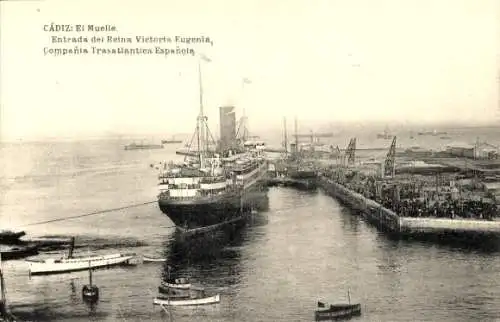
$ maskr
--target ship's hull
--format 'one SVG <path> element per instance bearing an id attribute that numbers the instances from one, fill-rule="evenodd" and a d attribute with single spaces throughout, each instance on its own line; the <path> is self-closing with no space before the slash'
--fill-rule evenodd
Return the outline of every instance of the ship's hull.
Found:
<path id="1" fill-rule="evenodd" d="M 265 198 L 268 189 L 264 181 L 256 183 L 250 187 L 244 190 L 223 193 L 219 196 L 205 199 L 180 200 L 170 199 L 159 199 L 158 203 L 161 211 L 169 217 L 177 227 L 183 230 L 190 230 L 208 227 L 217 227 L 223 224 L 236 222 L 242 219 L 245 212 L 258 207 L 261 199 Z"/>

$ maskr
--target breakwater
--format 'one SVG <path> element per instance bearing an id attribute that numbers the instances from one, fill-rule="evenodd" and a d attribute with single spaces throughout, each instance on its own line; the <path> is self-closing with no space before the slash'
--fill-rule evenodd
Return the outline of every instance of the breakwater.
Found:
<path id="1" fill-rule="evenodd" d="M 393 211 L 366 197 L 349 189 L 329 178 L 321 175 L 318 181 L 321 188 L 331 196 L 334 197 L 355 210 L 368 221 L 374 224 L 383 231 L 399 235 L 408 235 L 413 236 L 424 235 L 455 236 L 464 237 L 482 235 L 489 237 L 494 235 L 500 237 L 500 220 L 462 219 L 456 218 L 452 219 L 444 218 L 424 218 L 402 217 Z"/>

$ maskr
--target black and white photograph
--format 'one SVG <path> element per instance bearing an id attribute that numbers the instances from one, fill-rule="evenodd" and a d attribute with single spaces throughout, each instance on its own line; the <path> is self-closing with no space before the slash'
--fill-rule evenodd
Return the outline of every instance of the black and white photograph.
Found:
<path id="1" fill-rule="evenodd" d="M 206 321 L 229 322 L 325 321 L 414 322 L 500 321 L 500 2 L 496 0 L 212 0 L 121 0 L 0 0 L 0 321 Z"/>

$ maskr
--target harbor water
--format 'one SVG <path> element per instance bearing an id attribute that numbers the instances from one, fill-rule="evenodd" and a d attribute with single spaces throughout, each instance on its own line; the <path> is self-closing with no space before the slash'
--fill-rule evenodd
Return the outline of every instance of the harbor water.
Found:
<path id="1" fill-rule="evenodd" d="M 137 266 L 95 270 L 92 281 L 100 288 L 100 301 L 93 307 L 82 302 L 81 289 L 88 281 L 88 272 L 29 277 L 27 264 L 21 259 L 3 262 L 8 303 L 15 314 L 25 320 L 46 321 L 163 321 L 241 321 L 313 321 L 317 300 L 329 303 L 345 302 L 350 289 L 351 301 L 362 303 L 362 315 L 352 321 L 500 321 L 500 253 L 498 249 L 485 249 L 425 242 L 391 240 L 330 197 L 321 192 L 307 192 L 284 188 L 269 188 L 266 207 L 251 216 L 244 227 L 226 234 L 194 239 L 181 238 L 172 227 L 172 222 L 160 211 L 155 203 L 97 215 L 37 225 L 24 225 L 151 201 L 156 199 L 157 172 L 150 164 L 175 158 L 175 144 L 164 149 L 124 151 L 122 141 L 92 141 L 48 143 L 19 143 L 3 144 L 0 149 L 0 221 L 3 228 L 23 228 L 29 236 L 76 236 L 75 254 L 129 252 L 150 256 L 167 258 L 167 263 L 144 263 Z M 169 314 L 151 303 L 164 276 L 169 264 L 175 274 L 191 277 L 196 283 L 204 286 L 207 294 L 221 294 L 221 303 L 216 305 L 173 308 Z M 65 250 L 56 250 L 49 253 L 40 253 L 40 257 L 62 256 Z"/>

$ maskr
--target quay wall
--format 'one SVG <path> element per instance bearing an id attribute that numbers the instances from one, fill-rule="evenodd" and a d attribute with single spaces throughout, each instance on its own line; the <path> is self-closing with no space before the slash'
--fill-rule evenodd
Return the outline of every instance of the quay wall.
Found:
<path id="1" fill-rule="evenodd" d="M 328 178 L 321 176 L 319 180 L 321 187 L 331 196 L 339 199 L 346 204 L 358 211 L 360 215 L 383 230 L 388 232 L 397 233 L 401 232 L 401 219 L 397 214 L 374 201 L 362 195 L 350 190 Z"/>
<path id="2" fill-rule="evenodd" d="M 456 232 L 471 233 L 475 233 L 500 234 L 500 221 L 475 220 L 463 219 L 420 218 L 401 217 L 401 224 L 402 232 L 438 233 Z"/>
<path id="3" fill-rule="evenodd" d="M 330 195 L 358 211 L 361 216 L 382 230 L 387 232 L 404 235 L 435 234 L 441 235 L 445 233 L 500 235 L 500 220 L 495 220 L 491 221 L 487 220 L 463 219 L 433 218 L 422 218 L 404 217 L 400 216 L 391 210 L 384 207 L 378 203 L 341 185 L 326 177 L 320 175 L 319 182 L 322 189 Z"/>

